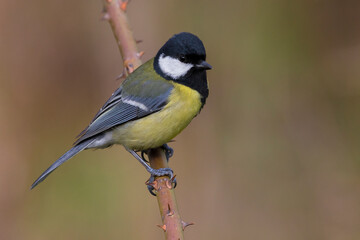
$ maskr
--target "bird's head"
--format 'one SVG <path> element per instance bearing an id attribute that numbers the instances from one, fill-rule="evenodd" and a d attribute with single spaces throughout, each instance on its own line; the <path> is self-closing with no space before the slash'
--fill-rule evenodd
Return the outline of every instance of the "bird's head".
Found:
<path id="1" fill-rule="evenodd" d="M 212 69 L 211 65 L 206 62 L 206 55 L 205 48 L 201 40 L 196 36 L 190 33 L 182 32 L 183 33 L 176 34 L 165 43 L 158 52 L 155 58 L 154 63 L 154 67 L 157 73 L 163 77 L 169 80 L 179 80 L 183 79 L 188 78 L 192 75 L 207 70 Z"/>

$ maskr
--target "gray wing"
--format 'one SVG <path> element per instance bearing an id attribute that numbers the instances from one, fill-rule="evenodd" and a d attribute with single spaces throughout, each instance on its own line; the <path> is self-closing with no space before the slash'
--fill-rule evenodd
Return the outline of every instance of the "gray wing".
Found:
<path id="1" fill-rule="evenodd" d="M 135 80 L 136 83 L 128 84 L 117 89 L 96 115 L 88 127 L 80 134 L 78 140 L 74 143 L 77 144 L 96 135 L 108 130 L 114 127 L 125 123 L 129 121 L 138 119 L 160 110 L 167 104 L 170 93 L 173 88 L 172 84 L 166 82 L 153 80 L 141 80 L 137 81 Z M 162 92 L 158 92 L 160 88 Z M 136 88 L 131 87 L 136 85 Z M 152 91 L 153 88 L 156 91 Z"/>

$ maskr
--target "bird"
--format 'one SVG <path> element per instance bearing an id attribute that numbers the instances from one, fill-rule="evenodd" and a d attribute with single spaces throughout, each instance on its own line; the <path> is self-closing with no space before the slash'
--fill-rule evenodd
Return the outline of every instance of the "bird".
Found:
<path id="1" fill-rule="evenodd" d="M 172 150 L 167 144 L 185 128 L 187 127 L 194 117 L 198 115 L 205 104 L 209 93 L 207 75 L 206 71 L 212 69 L 211 65 L 206 62 L 206 52 L 202 41 L 196 35 L 186 32 L 182 32 L 172 36 L 157 52 L 156 56 L 139 67 L 127 77 L 100 109 L 91 122 L 79 135 L 72 148 L 63 155 L 41 174 L 31 186 L 32 190 L 52 172 L 65 162 L 83 150 L 90 149 L 101 149 L 116 145 L 121 145 L 143 165 L 152 177 L 168 175 L 172 177 L 173 171 L 169 168 L 152 169 L 146 160 L 136 152 L 143 151 L 163 146 L 172 156 Z"/>

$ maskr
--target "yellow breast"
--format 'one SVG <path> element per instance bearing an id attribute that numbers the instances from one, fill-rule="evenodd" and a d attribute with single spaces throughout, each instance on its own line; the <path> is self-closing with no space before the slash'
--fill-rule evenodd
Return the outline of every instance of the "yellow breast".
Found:
<path id="1" fill-rule="evenodd" d="M 138 150 L 143 150 L 158 147 L 170 141 L 184 129 L 199 112 L 201 107 L 201 97 L 198 92 L 186 86 L 179 84 L 174 84 L 174 88 L 170 96 L 168 104 L 161 110 L 148 116 L 119 126 L 113 132 L 113 138 L 117 144 L 121 144 L 131 149 Z"/>

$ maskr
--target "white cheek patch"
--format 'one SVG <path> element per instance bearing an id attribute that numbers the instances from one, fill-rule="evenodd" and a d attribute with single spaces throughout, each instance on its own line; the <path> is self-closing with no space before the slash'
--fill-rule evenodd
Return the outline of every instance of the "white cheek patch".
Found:
<path id="1" fill-rule="evenodd" d="M 164 54 L 161 54 L 159 58 L 159 66 L 163 73 L 173 78 L 173 79 L 177 79 L 187 74 L 187 73 L 193 66 L 193 64 L 188 63 L 184 63 L 176 59 L 169 56 L 164 57 Z"/>

